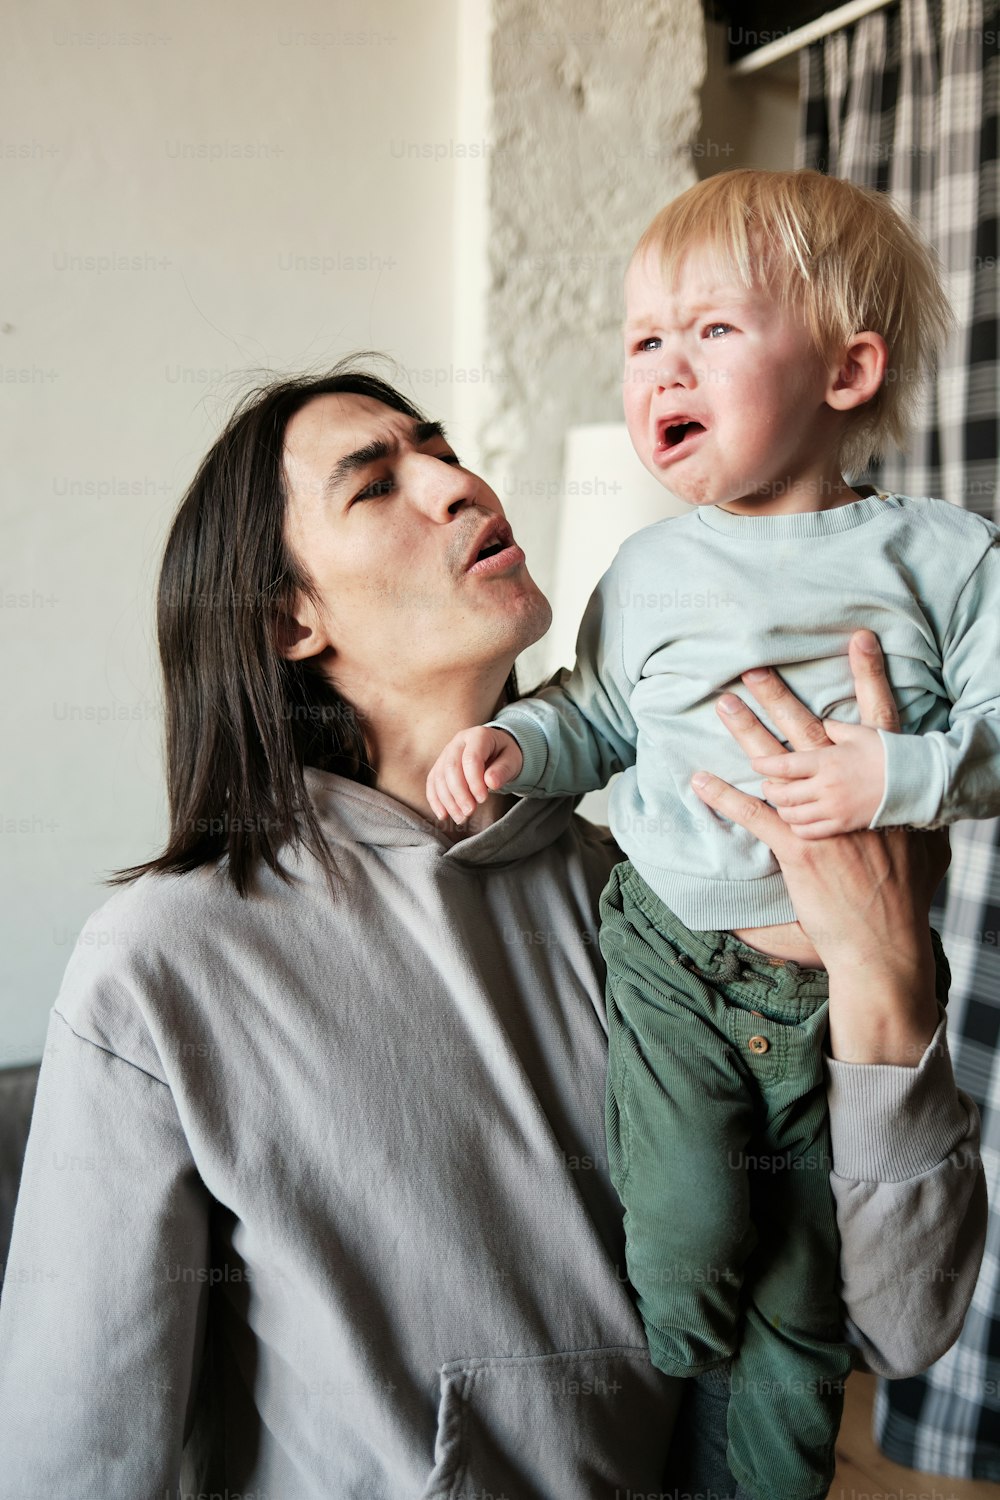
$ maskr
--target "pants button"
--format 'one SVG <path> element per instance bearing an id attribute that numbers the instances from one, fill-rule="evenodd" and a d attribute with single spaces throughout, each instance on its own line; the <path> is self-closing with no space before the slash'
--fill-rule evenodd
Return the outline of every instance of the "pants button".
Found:
<path id="1" fill-rule="evenodd" d="M 757 1035 L 750 1038 L 748 1042 L 748 1046 L 751 1051 L 756 1054 L 765 1054 L 769 1049 L 769 1042 L 765 1036 Z"/>

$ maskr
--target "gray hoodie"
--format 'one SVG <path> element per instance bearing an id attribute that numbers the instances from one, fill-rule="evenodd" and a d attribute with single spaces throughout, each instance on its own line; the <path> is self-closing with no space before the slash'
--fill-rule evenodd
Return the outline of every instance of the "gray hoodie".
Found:
<path id="1" fill-rule="evenodd" d="M 603 1113 L 606 1038 L 595 917 L 597 897 L 618 854 L 605 832 L 573 816 L 571 800 L 518 802 L 492 827 L 451 847 L 429 824 L 384 794 L 311 770 L 306 779 L 339 866 L 341 885 L 333 902 L 310 855 L 288 853 L 292 888 L 263 870 L 256 896 L 240 901 L 219 867 L 141 881 L 112 895 L 80 934 L 51 1018 L 0 1314 L 0 1497 L 4 1500 L 156 1500 L 213 1491 L 247 1500 L 415 1500 L 593 1500 L 660 1492 L 679 1386 L 652 1369 L 625 1275 L 621 1211 L 606 1172 Z M 873 1369 L 906 1374 L 935 1358 L 957 1335 L 979 1266 L 985 1213 L 975 1110 L 955 1089 L 946 1050 L 933 1046 L 918 1069 L 831 1066 L 836 1193 L 853 1336 Z"/>

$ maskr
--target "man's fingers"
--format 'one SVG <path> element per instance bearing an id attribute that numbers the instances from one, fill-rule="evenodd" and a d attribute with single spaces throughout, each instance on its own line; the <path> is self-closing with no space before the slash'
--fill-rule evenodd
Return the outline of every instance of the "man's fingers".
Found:
<path id="1" fill-rule="evenodd" d="M 781 851 L 789 849 L 789 841 L 795 837 L 791 830 L 786 830 L 777 812 L 759 799 L 744 793 L 717 777 L 707 772 L 696 772 L 692 778 L 692 785 L 699 798 L 716 812 L 745 828 L 768 845 L 779 858 Z"/>
<path id="2" fill-rule="evenodd" d="M 787 687 L 776 672 L 767 667 L 742 673 L 742 680 L 757 701 L 776 725 L 786 740 L 797 750 L 815 749 L 830 743 L 822 723 Z"/>
<path id="3" fill-rule="evenodd" d="M 716 707 L 718 715 L 748 757 L 780 752 L 782 748 L 781 743 L 760 722 L 746 703 L 735 693 L 726 693 L 718 700 Z"/>
<path id="4" fill-rule="evenodd" d="M 877 637 L 869 629 L 853 633 L 849 645 L 849 660 L 862 724 L 872 728 L 880 728 L 888 732 L 899 732 L 899 716 L 885 670 L 884 660 Z"/>

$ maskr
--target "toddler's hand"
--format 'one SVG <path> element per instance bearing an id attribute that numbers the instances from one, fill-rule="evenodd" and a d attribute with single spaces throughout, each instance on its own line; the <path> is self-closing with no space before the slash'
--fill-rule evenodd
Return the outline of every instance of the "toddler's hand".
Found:
<path id="1" fill-rule="evenodd" d="M 427 800 L 436 817 L 444 822 L 449 816 L 456 824 L 462 824 L 475 809 L 476 805 L 485 801 L 490 791 L 497 790 L 521 771 L 524 757 L 514 737 L 504 731 L 490 727 L 474 727 L 456 734 L 438 757 L 427 778 L 426 787 Z"/>
<path id="2" fill-rule="evenodd" d="M 832 744 L 809 751 L 764 756 L 750 760 L 753 770 L 771 779 L 763 781 L 762 795 L 802 839 L 817 839 L 869 828 L 883 797 L 885 782 L 885 754 L 877 730 L 827 719 L 822 726 Z"/>

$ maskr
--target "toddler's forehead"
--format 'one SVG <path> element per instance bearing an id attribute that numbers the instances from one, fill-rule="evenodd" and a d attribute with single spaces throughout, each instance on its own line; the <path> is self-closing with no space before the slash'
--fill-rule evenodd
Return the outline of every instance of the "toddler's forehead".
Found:
<path id="1" fill-rule="evenodd" d="M 627 317 L 668 304 L 709 303 L 714 300 L 739 301 L 742 305 L 773 304 L 773 292 L 743 278 L 733 258 L 715 247 L 696 244 L 675 253 L 666 253 L 655 245 L 639 247 L 626 270 L 624 291 Z"/>

